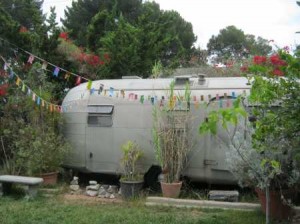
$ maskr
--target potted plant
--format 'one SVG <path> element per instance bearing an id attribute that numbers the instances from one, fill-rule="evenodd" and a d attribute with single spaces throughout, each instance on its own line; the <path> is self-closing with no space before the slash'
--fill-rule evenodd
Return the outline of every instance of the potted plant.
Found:
<path id="1" fill-rule="evenodd" d="M 140 174 L 137 164 L 140 159 L 141 159 L 143 155 L 143 151 L 140 149 L 138 144 L 132 141 L 128 141 L 122 145 L 121 148 L 123 155 L 121 159 L 121 165 L 123 169 L 123 173 L 121 179 L 120 178 L 121 192 L 122 196 L 126 199 L 130 199 L 139 196 L 139 194 L 143 186 L 144 181 L 143 179 L 143 175 Z"/>
<path id="2" fill-rule="evenodd" d="M 300 93 L 299 74 L 300 65 L 299 58 L 299 54 L 291 55 L 285 50 L 280 50 L 278 53 L 269 57 L 257 56 L 253 57 L 253 63 L 245 70 L 248 80 L 251 80 L 252 84 L 250 96 L 246 100 L 249 107 L 241 107 L 241 99 L 236 100 L 233 108 L 222 109 L 210 113 L 207 120 L 200 125 L 200 132 L 210 132 L 216 134 L 216 127 L 220 121 L 228 134 L 228 150 L 229 166 L 238 179 L 240 183 L 255 186 L 262 203 L 263 210 L 266 214 L 266 223 L 269 223 L 269 215 L 274 218 L 281 219 L 286 219 L 291 216 L 291 210 L 287 198 L 289 191 L 299 184 L 299 162 L 300 128 L 298 120 L 300 116 L 299 108 L 300 104 L 299 91 Z"/>
<path id="3" fill-rule="evenodd" d="M 164 197 L 171 197 L 175 198 L 179 196 L 182 183 L 180 179 L 181 174 L 185 167 L 188 157 L 188 153 L 191 149 L 191 115 L 189 112 L 190 89 L 188 83 L 186 86 L 184 97 L 176 96 L 174 94 L 174 82 L 172 82 L 170 86 L 170 91 L 167 104 L 166 105 L 155 108 L 153 114 L 153 140 L 155 148 L 155 152 L 156 158 L 162 168 L 164 178 L 161 182 L 162 193 Z"/>
<path id="4" fill-rule="evenodd" d="M 32 144 L 33 149 L 36 153 L 35 157 L 39 157 L 38 161 L 36 161 L 35 168 L 34 172 L 41 176 L 44 180 L 44 184 L 57 184 L 57 175 L 65 157 L 70 150 L 70 145 L 64 139 L 62 135 L 55 133 L 50 127 L 45 132 L 36 137 L 36 138 Z"/>

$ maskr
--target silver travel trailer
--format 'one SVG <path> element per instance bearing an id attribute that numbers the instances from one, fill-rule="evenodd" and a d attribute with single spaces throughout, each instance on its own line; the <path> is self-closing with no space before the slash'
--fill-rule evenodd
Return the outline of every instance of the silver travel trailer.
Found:
<path id="1" fill-rule="evenodd" d="M 250 87 L 247 83 L 247 79 L 240 77 L 226 77 L 206 78 L 202 75 L 192 75 L 190 76 L 183 76 L 166 79 L 141 79 L 137 77 L 126 77 L 116 80 L 105 80 L 93 81 L 90 91 L 87 87 L 88 83 L 84 83 L 70 90 L 63 101 L 62 107 L 65 120 L 63 128 L 63 132 L 72 145 L 72 151 L 66 160 L 63 166 L 83 172 L 111 174 L 120 174 L 121 145 L 129 140 L 136 141 L 144 151 L 143 168 L 145 173 L 152 165 L 158 165 L 155 159 L 154 147 L 152 140 L 153 119 L 152 114 L 154 106 L 166 103 L 171 81 L 175 82 L 175 93 L 183 95 L 186 81 L 190 82 L 191 95 L 190 114 L 195 117 L 193 130 L 195 143 L 193 149 L 189 154 L 188 163 L 182 175 L 187 177 L 194 181 L 216 184 L 235 184 L 234 178 L 227 168 L 224 150 L 213 135 L 199 135 L 198 130 L 200 124 L 205 118 L 209 110 L 224 107 L 230 107 L 236 96 L 249 93 Z"/>

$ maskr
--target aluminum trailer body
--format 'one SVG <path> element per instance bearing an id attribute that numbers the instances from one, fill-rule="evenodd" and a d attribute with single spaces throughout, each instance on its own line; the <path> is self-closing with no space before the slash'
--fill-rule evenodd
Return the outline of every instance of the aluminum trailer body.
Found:
<path id="1" fill-rule="evenodd" d="M 193 149 L 189 154 L 188 164 L 182 174 L 195 181 L 217 184 L 235 184 L 234 178 L 227 168 L 224 149 L 221 148 L 215 136 L 210 134 L 202 135 L 198 133 L 199 125 L 205 118 L 209 110 L 232 106 L 233 98 L 239 95 L 249 93 L 250 87 L 247 83 L 247 79 L 240 77 L 208 78 L 192 76 L 183 76 L 167 79 L 126 79 L 93 81 L 91 90 L 87 90 L 87 83 L 82 84 L 70 90 L 67 94 L 62 104 L 64 120 L 63 133 L 72 145 L 72 151 L 64 162 L 64 166 L 84 172 L 111 174 L 119 174 L 123 172 L 120 167 L 121 145 L 129 140 L 136 141 L 144 151 L 142 165 L 145 173 L 152 165 L 158 165 L 155 156 L 154 144 L 152 139 L 153 119 L 152 114 L 154 106 L 167 102 L 168 91 L 171 82 L 175 81 L 175 94 L 183 95 L 186 81 L 190 82 L 191 96 L 190 114 L 194 117 L 193 137 L 194 145 Z"/>

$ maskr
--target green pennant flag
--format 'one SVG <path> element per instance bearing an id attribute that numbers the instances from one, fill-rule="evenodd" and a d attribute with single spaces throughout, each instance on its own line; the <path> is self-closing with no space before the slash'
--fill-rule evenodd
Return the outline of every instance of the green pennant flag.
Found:
<path id="1" fill-rule="evenodd" d="M 92 81 L 90 80 L 88 80 L 87 89 L 90 90 L 92 86 Z"/>
<path id="2" fill-rule="evenodd" d="M 140 100 L 140 101 L 143 105 L 144 101 L 144 95 L 141 95 Z"/>
<path id="3" fill-rule="evenodd" d="M 26 91 L 26 87 L 24 83 L 24 81 L 22 87 L 22 92 L 25 92 Z"/>

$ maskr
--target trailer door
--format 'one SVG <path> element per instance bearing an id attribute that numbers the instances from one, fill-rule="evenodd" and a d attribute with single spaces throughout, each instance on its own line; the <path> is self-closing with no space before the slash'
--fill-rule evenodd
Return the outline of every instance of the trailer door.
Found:
<path id="1" fill-rule="evenodd" d="M 112 161 L 114 157 L 113 147 L 113 135 L 112 131 L 114 106 L 112 105 L 89 105 L 88 108 L 87 122 L 86 133 L 86 165 L 88 170 L 93 172 L 104 173 L 109 173 L 113 172 L 116 168 L 116 164 Z"/>

